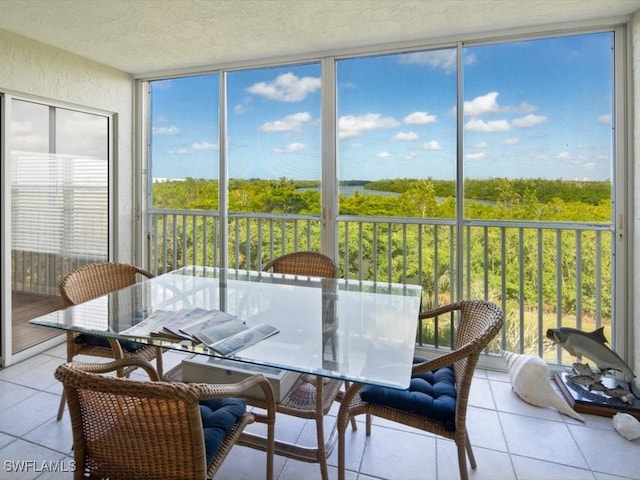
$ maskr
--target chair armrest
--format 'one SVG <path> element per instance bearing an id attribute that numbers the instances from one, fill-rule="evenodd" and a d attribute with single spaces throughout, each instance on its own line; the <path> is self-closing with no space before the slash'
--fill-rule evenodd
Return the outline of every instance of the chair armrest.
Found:
<path id="1" fill-rule="evenodd" d="M 456 361 L 462 358 L 470 356 L 476 349 L 475 341 L 461 346 L 450 352 L 434 359 L 428 360 L 424 362 L 414 364 L 411 374 L 412 376 L 431 371 L 451 365 Z M 458 312 L 462 311 L 461 302 L 454 302 L 428 311 L 420 312 L 418 317 L 422 320 L 436 317 L 447 313 Z"/>
<path id="2" fill-rule="evenodd" d="M 114 361 L 101 363 L 87 363 L 73 362 L 74 368 L 85 372 L 98 374 L 111 372 L 120 369 L 132 366 L 138 367 L 144 369 L 150 380 L 155 381 L 161 380 L 155 368 L 146 360 L 140 357 L 132 356 L 133 357 L 122 358 Z"/>
<path id="3" fill-rule="evenodd" d="M 442 315 L 446 313 L 450 313 L 455 311 L 459 311 L 461 309 L 460 302 L 456 302 L 441 306 L 431 310 L 419 312 L 418 319 L 424 319 L 433 318 L 437 316 Z"/>
<path id="4" fill-rule="evenodd" d="M 268 402 L 275 397 L 271 385 L 265 377 L 261 374 L 255 374 L 235 383 L 223 384 L 195 383 L 190 385 L 197 385 L 199 391 L 201 396 L 200 400 L 233 396 L 240 396 L 252 387 L 258 385 L 264 390 L 265 398 Z"/>

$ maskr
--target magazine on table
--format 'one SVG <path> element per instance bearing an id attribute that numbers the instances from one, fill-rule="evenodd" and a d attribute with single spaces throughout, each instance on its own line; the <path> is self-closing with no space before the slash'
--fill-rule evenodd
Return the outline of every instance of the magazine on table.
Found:
<path id="1" fill-rule="evenodd" d="M 260 341 L 278 333 L 279 329 L 266 323 L 250 326 L 239 320 L 235 319 L 204 328 L 194 333 L 195 337 L 209 348 L 220 355 L 225 356 L 229 356 Z"/>
<path id="2" fill-rule="evenodd" d="M 163 326 L 163 331 L 171 334 L 179 338 L 198 341 L 195 335 L 199 330 L 237 319 L 235 316 L 226 313 L 219 310 L 208 310 L 199 308 L 181 310 L 172 320 Z"/>
<path id="3" fill-rule="evenodd" d="M 195 335 L 196 332 L 204 328 L 210 327 L 230 321 L 240 321 L 234 316 L 218 310 L 210 310 L 199 308 L 186 308 L 175 311 L 161 310 L 155 311 L 141 322 L 120 333 L 123 335 L 137 337 L 162 337 L 174 340 L 183 340 L 200 341 Z"/>
<path id="4" fill-rule="evenodd" d="M 155 332 L 163 330 L 162 329 L 163 324 L 171 320 L 171 319 L 175 313 L 175 311 L 157 310 L 143 320 L 129 328 L 119 333 L 122 335 L 136 337 L 146 337 L 153 336 Z"/>

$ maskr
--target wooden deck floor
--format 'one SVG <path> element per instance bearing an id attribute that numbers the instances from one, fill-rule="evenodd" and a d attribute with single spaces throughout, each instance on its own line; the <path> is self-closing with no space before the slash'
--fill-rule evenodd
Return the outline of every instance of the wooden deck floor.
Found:
<path id="1" fill-rule="evenodd" d="M 60 309 L 64 307 L 64 303 L 61 297 L 57 296 L 33 295 L 29 294 L 13 293 L 12 298 L 12 342 L 14 354 L 61 334 L 61 331 L 51 328 L 28 324 L 29 320 L 38 316 Z"/>

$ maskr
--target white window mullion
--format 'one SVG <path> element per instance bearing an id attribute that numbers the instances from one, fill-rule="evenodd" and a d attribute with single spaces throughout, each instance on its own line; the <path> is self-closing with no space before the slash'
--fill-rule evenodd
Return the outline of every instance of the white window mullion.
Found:
<path id="1" fill-rule="evenodd" d="M 323 253 L 333 258 L 337 258 L 338 251 L 337 226 L 338 206 L 337 155 L 336 145 L 337 139 L 336 75 L 335 60 L 332 56 L 322 60 L 322 164 L 321 199 L 322 204 L 321 215 L 322 230 L 321 245 Z"/>

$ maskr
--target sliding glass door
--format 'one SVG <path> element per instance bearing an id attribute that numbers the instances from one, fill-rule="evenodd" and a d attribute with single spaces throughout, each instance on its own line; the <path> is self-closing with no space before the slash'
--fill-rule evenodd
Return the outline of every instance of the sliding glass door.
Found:
<path id="1" fill-rule="evenodd" d="M 89 263 L 109 260 L 109 117 L 22 100 L 12 99 L 8 134 L 10 138 L 11 206 L 11 237 L 12 349 L 14 354 L 37 344 L 58 333 L 49 329 L 28 325 L 29 318 L 63 307 L 58 287 L 63 277 L 72 270 Z"/>

